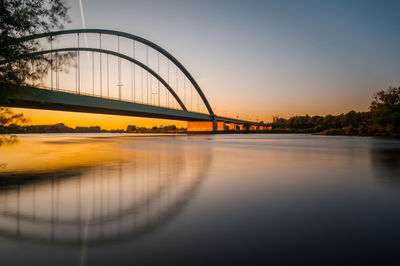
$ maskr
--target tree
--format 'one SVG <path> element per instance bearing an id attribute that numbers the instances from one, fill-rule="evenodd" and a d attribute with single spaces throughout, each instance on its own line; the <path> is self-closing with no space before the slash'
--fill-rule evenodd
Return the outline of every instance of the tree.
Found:
<path id="1" fill-rule="evenodd" d="M 49 56 L 37 56 L 29 58 L 23 58 L 28 54 L 39 50 L 40 46 L 38 41 L 19 42 L 17 39 L 23 36 L 63 28 L 63 23 L 70 21 L 67 13 L 68 9 L 62 0 L 0 0 L 0 82 L 5 83 L 22 84 L 28 79 L 36 80 L 43 77 L 47 72 L 49 65 L 53 63 Z M 0 106 L 0 129 L 1 129 L 13 123 L 28 121 L 22 114 L 15 114 L 9 109 Z M 66 62 L 71 58 L 71 54 L 66 54 L 58 57 L 57 62 Z M 34 69 L 32 72 L 32 65 Z"/>
<path id="2" fill-rule="evenodd" d="M 130 132 L 135 132 L 136 130 L 136 126 L 134 125 L 128 125 L 127 128 L 127 130 L 125 131 Z"/>
<path id="3" fill-rule="evenodd" d="M 17 113 L 17 114 L 8 109 L 9 108 L 0 107 L 0 133 L 5 133 L 5 127 L 16 124 L 20 123 L 24 123 L 28 122 L 28 119 L 24 117 L 25 116 L 21 113 Z M 7 137 L 0 137 L 0 146 L 5 143 L 12 143 L 16 142 L 16 137 L 14 136 L 11 136 Z"/>
<path id="4" fill-rule="evenodd" d="M 12 124 L 25 123 L 29 121 L 29 119 L 25 118 L 23 114 L 21 113 L 15 113 L 13 112 L 9 109 L 4 107 L 0 107 L 0 130 L 1 132 L 1 128 L 8 126 Z"/>
<path id="5" fill-rule="evenodd" d="M 56 29 L 63 29 L 63 22 L 70 22 L 69 18 L 67 14 L 68 9 L 62 0 L 0 0 L 0 82 L 4 82 L 16 84 L 21 84 L 28 79 L 37 79 L 43 77 L 47 71 L 51 59 L 47 56 L 43 55 L 28 59 L 23 57 L 32 52 L 39 50 L 40 46 L 39 42 L 36 40 L 25 42 L 19 42 L 18 38 L 27 35 L 35 34 L 41 32 L 45 32 Z M 35 71 L 31 71 L 33 63 Z"/>
<path id="6" fill-rule="evenodd" d="M 169 126 L 165 126 L 163 129 L 167 132 L 169 131 L 173 131 L 177 130 L 177 127 L 174 125 L 167 125 Z"/>
<path id="7" fill-rule="evenodd" d="M 382 90 L 375 94 L 374 99 L 371 104 L 369 108 L 371 112 L 372 118 L 374 123 L 379 126 L 381 131 L 387 131 L 391 132 L 400 133 L 400 87 L 391 87 L 386 91 Z"/>

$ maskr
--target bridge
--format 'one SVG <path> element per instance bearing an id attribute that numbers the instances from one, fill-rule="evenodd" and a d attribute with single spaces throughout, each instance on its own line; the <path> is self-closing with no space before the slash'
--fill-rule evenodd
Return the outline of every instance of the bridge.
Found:
<path id="1" fill-rule="evenodd" d="M 0 62 L 0 65 L 9 64 L 18 64 L 21 60 L 29 61 L 31 66 L 30 71 L 34 74 L 39 64 L 47 62 L 49 66 L 45 80 L 27 80 L 25 85 L 17 85 L 0 83 L 0 102 L 1 106 L 93 113 L 166 119 L 188 121 L 188 132 L 216 132 L 226 130 L 243 130 L 245 124 L 252 130 L 265 129 L 268 124 L 220 116 L 216 115 L 205 95 L 196 81 L 186 68 L 172 55 L 160 46 L 144 38 L 124 32 L 100 29 L 75 29 L 50 32 L 22 37 L 17 42 L 39 42 L 43 50 L 32 52 L 16 58 L 14 62 Z M 74 71 L 69 70 L 71 64 Z M 45 56 L 49 59 L 43 62 Z M 66 82 L 59 82 L 62 78 Z"/>

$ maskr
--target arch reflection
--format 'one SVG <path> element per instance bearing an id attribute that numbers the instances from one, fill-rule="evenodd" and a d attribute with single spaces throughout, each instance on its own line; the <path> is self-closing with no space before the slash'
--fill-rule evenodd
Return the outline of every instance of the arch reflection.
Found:
<path id="1" fill-rule="evenodd" d="M 27 173 L 20 173 L 15 176 L 2 177 L 0 185 L 0 236 L 29 241 L 37 241 L 43 243 L 67 245 L 99 245 L 121 240 L 142 237 L 159 229 L 166 223 L 178 215 L 193 197 L 200 186 L 204 176 L 211 163 L 210 153 L 206 147 L 196 147 L 195 152 L 184 146 L 174 146 L 173 153 L 168 145 L 160 146 L 156 149 L 150 149 L 145 152 L 133 150 L 128 151 L 119 150 L 119 159 L 83 167 L 77 167 L 66 171 L 41 173 L 34 175 Z"/>

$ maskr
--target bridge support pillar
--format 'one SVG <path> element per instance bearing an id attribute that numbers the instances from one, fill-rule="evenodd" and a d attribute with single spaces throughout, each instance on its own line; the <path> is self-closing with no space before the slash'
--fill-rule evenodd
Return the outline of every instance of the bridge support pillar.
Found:
<path id="1" fill-rule="evenodd" d="M 235 126 L 235 130 L 239 131 L 244 130 L 243 124 L 236 124 Z"/>
<path id="2" fill-rule="evenodd" d="M 212 124 L 213 122 L 213 133 L 217 132 L 218 130 L 218 122 L 215 116 L 213 118 Z"/>
<path id="3" fill-rule="evenodd" d="M 235 130 L 236 128 L 235 127 L 235 123 L 226 123 L 226 124 L 230 131 L 231 130 Z"/>
<path id="4" fill-rule="evenodd" d="M 211 121 L 188 121 L 187 131 L 190 132 L 208 132 L 215 133 L 219 131 L 223 131 L 224 129 L 224 122 L 222 121 L 217 121 L 215 118 Z"/>

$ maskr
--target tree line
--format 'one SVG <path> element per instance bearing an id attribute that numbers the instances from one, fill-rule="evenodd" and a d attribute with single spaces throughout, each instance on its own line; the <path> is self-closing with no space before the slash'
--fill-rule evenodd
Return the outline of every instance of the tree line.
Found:
<path id="1" fill-rule="evenodd" d="M 358 135 L 381 136 L 400 136 L 400 87 L 391 87 L 387 90 L 382 90 L 376 93 L 369 107 L 369 111 L 365 112 L 357 112 L 353 110 L 339 115 L 313 116 L 306 115 L 304 116 L 293 116 L 288 119 L 282 118 L 274 119 L 272 125 L 274 131 L 291 131 L 315 133 L 330 135 Z"/>
<path id="2" fill-rule="evenodd" d="M 78 126 L 74 128 L 68 126 L 62 123 L 60 123 L 49 125 L 21 125 L 13 123 L 5 125 L 0 123 L 0 133 L 6 134 L 29 133 L 90 133 L 103 132 L 107 132 L 106 130 L 102 130 L 100 126 L 80 127 Z"/>
<path id="3" fill-rule="evenodd" d="M 151 127 L 153 128 L 139 127 L 138 127 L 134 125 L 128 125 L 126 131 L 124 132 L 131 133 L 182 133 L 187 131 L 187 129 L 182 127 L 183 128 L 179 128 L 175 125 L 162 126 L 162 125 L 158 127 L 156 126 Z"/>
<path id="4" fill-rule="evenodd" d="M 109 130 L 103 129 L 99 126 L 91 126 L 87 127 L 77 126 L 74 128 L 68 126 L 63 123 L 60 123 L 48 125 L 21 125 L 21 123 L 27 123 L 29 120 L 24 117 L 21 113 L 17 114 L 13 113 L 9 108 L 0 107 L 0 134 L 7 134 L 30 133 L 99 133 L 103 132 L 118 133 L 173 133 L 186 132 L 186 128 L 178 128 L 174 125 L 162 126 L 159 127 L 155 126 L 151 128 L 141 127 L 137 127 L 133 125 L 128 125 L 126 130 L 122 129 L 113 129 Z"/>

